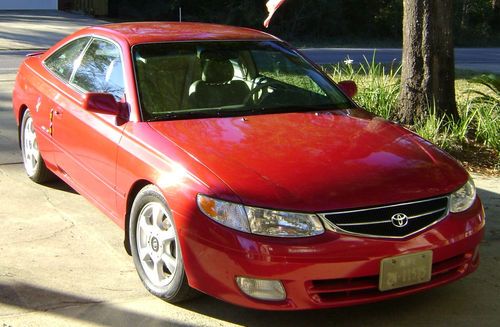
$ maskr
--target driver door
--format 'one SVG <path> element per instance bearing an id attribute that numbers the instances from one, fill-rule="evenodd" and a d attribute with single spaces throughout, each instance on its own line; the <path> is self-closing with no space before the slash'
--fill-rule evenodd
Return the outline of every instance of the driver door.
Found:
<path id="1" fill-rule="evenodd" d="M 88 196 L 105 211 L 116 217 L 116 193 L 115 182 L 117 147 L 121 137 L 124 125 L 117 124 L 116 116 L 92 112 L 83 109 L 80 102 L 73 99 L 82 99 L 83 94 L 87 92 L 112 93 L 118 101 L 124 97 L 124 87 L 122 58 L 119 46 L 110 41 L 94 37 L 82 55 L 77 61 L 70 80 L 69 92 L 66 99 L 61 99 L 55 111 L 53 126 L 53 138 L 61 149 L 55 155 L 57 164 L 63 173 L 73 182 L 80 192 L 84 192 Z"/>

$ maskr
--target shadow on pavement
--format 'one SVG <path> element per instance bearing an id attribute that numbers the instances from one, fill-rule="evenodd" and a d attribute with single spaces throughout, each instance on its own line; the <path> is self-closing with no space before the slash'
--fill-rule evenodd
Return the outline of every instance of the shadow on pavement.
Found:
<path id="1" fill-rule="evenodd" d="M 43 185 L 44 186 L 49 188 L 74 194 L 80 194 L 77 192 L 67 184 L 63 181 L 57 177 L 53 177 L 55 178 L 54 181 L 52 181 Z"/>
<path id="2" fill-rule="evenodd" d="M 426 305 L 425 294 L 408 297 L 404 302 L 391 300 L 385 302 L 347 308 L 286 312 L 261 311 L 243 308 L 219 301 L 206 295 L 187 303 L 178 305 L 179 307 L 202 315 L 229 322 L 246 326 L 305 326 L 324 325 L 347 326 L 356 325 L 362 322 L 367 325 L 384 322 L 383 316 L 390 307 L 398 307 L 399 313 L 394 313 L 390 320 L 397 319 L 398 314 L 410 316 L 420 311 L 426 311 L 421 305 Z M 178 320 L 154 316 L 122 309 L 111 304 L 83 297 L 43 288 L 24 283 L 6 284 L 0 282 L 0 303 L 22 309 L 31 312 L 47 312 L 51 314 L 66 318 L 109 326 L 193 326 L 191 321 L 182 322 Z"/>
<path id="3" fill-rule="evenodd" d="M 477 192 L 482 201 L 485 210 L 486 220 L 485 234 L 484 238 L 483 243 L 489 243 L 495 241 L 500 241 L 500 194 L 479 188 L 477 188 Z"/>
<path id="4" fill-rule="evenodd" d="M 284 311 L 280 312 L 272 311 L 262 311 L 244 308 L 236 306 L 205 296 L 199 298 L 186 303 L 178 304 L 183 308 L 197 313 L 244 326 L 333 326 L 384 325 L 393 321 L 399 321 L 403 324 L 410 317 L 425 311 L 425 307 L 429 302 L 425 299 L 431 296 L 432 291 L 405 297 L 403 302 L 399 299 L 369 304 L 341 308 L 295 311 Z M 391 308 L 398 307 L 397 312 L 392 312 Z"/>
<path id="5" fill-rule="evenodd" d="M 41 312 L 49 312 L 54 315 L 107 326 L 191 326 L 187 321 L 185 324 L 178 321 L 163 318 L 157 318 L 139 313 L 126 310 L 116 307 L 110 304 L 82 297 L 42 288 L 32 285 L 23 283 L 9 284 L 0 283 L 0 303 L 30 311 Z M 74 308 L 77 306 L 85 306 L 85 308 Z"/>

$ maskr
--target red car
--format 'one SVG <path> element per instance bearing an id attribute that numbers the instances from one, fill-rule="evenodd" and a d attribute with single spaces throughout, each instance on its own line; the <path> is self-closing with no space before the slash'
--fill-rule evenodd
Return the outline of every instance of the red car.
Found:
<path id="1" fill-rule="evenodd" d="M 413 293 L 454 281 L 476 270 L 479 261 L 478 248 L 485 224 L 483 208 L 468 173 L 449 155 L 401 126 L 368 113 L 351 100 L 356 88 L 352 82 L 334 83 L 321 70 L 280 39 L 254 30 L 219 25 L 159 22 L 115 24 L 87 28 L 69 36 L 44 53 L 30 55 L 20 67 L 13 95 L 14 114 L 18 123 L 21 148 L 27 175 L 40 184 L 56 175 L 88 199 L 124 229 L 125 248 L 131 254 L 142 282 L 151 293 L 173 303 L 190 298 L 199 291 L 238 305 L 259 309 L 286 310 L 334 307 L 371 302 Z"/>

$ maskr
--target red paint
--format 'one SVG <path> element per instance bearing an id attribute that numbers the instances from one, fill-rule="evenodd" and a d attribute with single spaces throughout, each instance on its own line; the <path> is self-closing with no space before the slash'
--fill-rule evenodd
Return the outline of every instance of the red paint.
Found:
<path id="1" fill-rule="evenodd" d="M 472 262 L 472 255 L 483 234 L 484 216 L 479 198 L 471 209 L 459 214 L 452 214 L 434 226 L 407 239 L 395 240 L 349 236 L 328 231 L 317 237 L 298 239 L 278 239 L 237 232 L 216 223 L 203 215 L 196 206 L 197 193 L 254 206 L 295 211 L 316 212 L 390 204 L 449 194 L 464 184 L 469 176 L 456 161 L 439 149 L 401 127 L 374 116 L 361 109 L 314 113 L 269 114 L 256 116 L 184 120 L 148 123 L 141 121 L 129 47 L 139 43 L 196 40 L 277 40 L 268 34 L 241 28 L 203 24 L 179 23 L 125 23 L 84 29 L 65 39 L 45 53 L 27 58 L 20 68 L 13 96 L 14 113 L 18 124 L 24 107 L 30 108 L 35 125 L 40 150 L 48 167 L 102 210 L 123 228 L 131 191 L 137 183 L 150 182 L 160 187 L 171 209 L 179 231 L 181 248 L 190 285 L 213 296 L 236 304 L 255 308 L 284 310 L 331 307 L 371 302 L 419 291 L 460 278 L 476 269 L 478 262 Z M 120 46 L 125 64 L 126 99 L 130 112 L 128 119 L 116 116 L 115 106 L 111 112 L 100 110 L 85 110 L 87 96 L 64 83 L 46 70 L 41 62 L 59 47 L 74 38 L 84 35 L 99 35 L 112 39 Z M 434 263 L 444 265 L 454 258 L 463 258 L 462 266 L 455 274 L 441 275 L 429 283 L 383 293 L 376 291 L 357 296 L 342 295 L 334 300 L 323 300 L 316 294 L 326 291 L 313 286 L 314 281 L 378 276 L 380 260 L 386 257 L 433 249 Z M 237 289 L 234 278 L 240 276 L 283 280 L 288 296 L 286 302 L 272 303 L 249 299 Z M 50 111 L 54 111 L 52 136 L 48 131 Z"/>

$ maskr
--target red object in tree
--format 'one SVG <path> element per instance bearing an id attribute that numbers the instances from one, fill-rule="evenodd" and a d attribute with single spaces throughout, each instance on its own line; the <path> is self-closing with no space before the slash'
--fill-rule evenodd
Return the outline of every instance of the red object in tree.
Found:
<path id="1" fill-rule="evenodd" d="M 270 21 L 272 17 L 278 8 L 283 4 L 285 0 L 269 0 L 266 5 L 267 9 L 269 13 L 263 25 L 267 28 L 268 28 Z"/>

